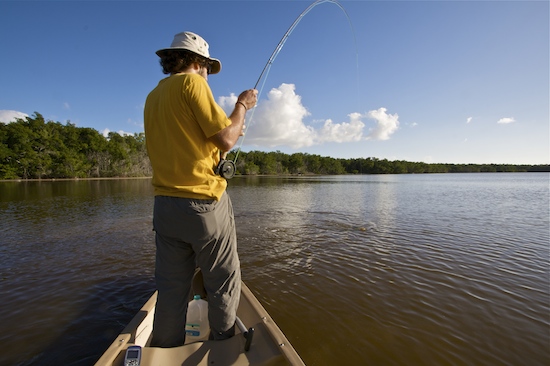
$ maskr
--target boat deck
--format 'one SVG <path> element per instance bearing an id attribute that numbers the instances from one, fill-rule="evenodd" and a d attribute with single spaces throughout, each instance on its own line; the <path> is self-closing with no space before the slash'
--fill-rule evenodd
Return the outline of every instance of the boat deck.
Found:
<path id="1" fill-rule="evenodd" d="M 243 332 L 237 327 L 235 337 L 222 341 L 200 341 L 173 348 L 164 348 L 148 347 L 152 329 L 152 325 L 156 300 L 156 293 L 152 296 L 98 361 L 95 366 L 123 366 L 126 349 L 130 346 L 137 345 L 142 347 L 141 365 L 160 365 L 164 366 L 179 365 L 225 365 L 305 365 L 290 343 L 276 324 L 246 285 L 242 283 L 241 298 L 237 314 L 240 320 L 245 324 L 248 329 L 254 328 L 253 335 L 249 350 L 245 351 L 246 339 Z"/>

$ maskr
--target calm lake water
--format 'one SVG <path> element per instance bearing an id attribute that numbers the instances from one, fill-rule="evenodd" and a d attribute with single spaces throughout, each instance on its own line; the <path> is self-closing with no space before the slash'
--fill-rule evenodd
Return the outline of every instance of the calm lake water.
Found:
<path id="1" fill-rule="evenodd" d="M 235 209 L 243 278 L 285 333 L 307 365 L 550 365 L 550 222 L 549 173 L 488 174 L 380 175 L 277 178 L 273 177 L 233 178 L 228 189 Z M 151 230 L 153 196 L 149 179 L 123 180 L 35 182 L 0 182 L 0 294 L 2 301 L 0 316 L 0 365 L 92 365 L 154 290 L 154 236 Z"/>

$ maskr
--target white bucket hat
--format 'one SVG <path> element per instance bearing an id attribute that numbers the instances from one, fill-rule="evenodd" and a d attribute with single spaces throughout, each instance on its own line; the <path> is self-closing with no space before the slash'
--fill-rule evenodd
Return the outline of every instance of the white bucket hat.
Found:
<path id="1" fill-rule="evenodd" d="M 210 74 L 215 74 L 221 71 L 221 62 L 217 59 L 210 57 L 209 52 L 209 45 L 203 38 L 196 34 L 191 32 L 185 31 L 187 32 L 182 32 L 175 35 L 171 45 L 169 48 L 160 49 L 155 53 L 160 57 L 166 51 L 182 49 L 188 50 L 193 52 L 210 60 L 212 65 Z"/>

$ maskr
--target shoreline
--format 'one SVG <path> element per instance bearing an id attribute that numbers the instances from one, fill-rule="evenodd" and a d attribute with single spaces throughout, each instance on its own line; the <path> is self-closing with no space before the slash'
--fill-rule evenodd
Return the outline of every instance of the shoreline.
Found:
<path id="1" fill-rule="evenodd" d="M 14 179 L 6 179 L 0 180 L 0 182 L 17 182 L 21 183 L 26 182 L 43 182 L 66 181 L 80 181 L 103 180 L 109 180 L 132 179 L 151 179 L 153 176 L 148 176 L 144 177 L 107 177 L 85 178 L 55 178 L 33 179 L 24 179 L 20 178 Z"/>
<path id="2" fill-rule="evenodd" d="M 232 178 L 267 177 L 306 177 L 321 176 L 368 175 L 411 175 L 434 174 L 490 174 L 513 173 L 550 173 L 550 171 L 540 170 L 542 171 L 527 171 L 505 172 L 444 172 L 422 173 L 385 173 L 351 174 L 314 174 L 310 173 L 300 174 L 266 174 L 244 175 L 242 174 L 236 175 Z M 84 178 L 55 178 L 33 179 L 24 179 L 20 178 L 12 179 L 0 179 L 0 182 L 15 182 L 19 183 L 30 182 L 44 182 L 67 181 L 83 181 L 106 180 L 111 180 L 152 179 L 152 176 L 146 176 L 142 177 L 106 177 Z"/>

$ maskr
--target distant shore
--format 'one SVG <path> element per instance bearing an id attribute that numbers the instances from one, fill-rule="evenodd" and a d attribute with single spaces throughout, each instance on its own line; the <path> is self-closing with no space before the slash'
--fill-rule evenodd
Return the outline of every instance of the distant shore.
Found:
<path id="1" fill-rule="evenodd" d="M 88 181 L 111 180 L 121 180 L 144 179 L 151 179 L 153 176 L 133 177 L 126 177 L 122 176 L 120 177 L 102 177 L 80 178 L 55 178 L 33 179 L 23 179 L 19 178 L 13 179 L 0 179 L 0 182 L 16 182 L 20 183 L 29 182 L 45 182 L 68 181 Z M 338 174 L 341 175 L 381 175 L 404 174 L 476 174 L 474 173 L 484 174 L 519 173 L 550 173 L 550 168 L 549 170 L 514 172 L 461 172 L 431 173 L 395 173 L 383 174 L 379 173 L 357 174 Z M 266 177 L 299 177 L 316 176 L 331 175 L 329 174 L 314 174 L 309 173 L 305 174 L 251 174 L 249 175 L 243 174 L 236 175 L 232 178 Z"/>

